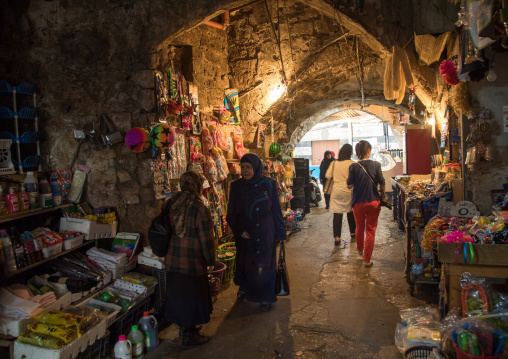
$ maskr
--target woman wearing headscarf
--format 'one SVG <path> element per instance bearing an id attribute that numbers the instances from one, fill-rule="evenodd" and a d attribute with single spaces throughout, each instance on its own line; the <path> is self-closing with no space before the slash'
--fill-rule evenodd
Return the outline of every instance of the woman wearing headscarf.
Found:
<path id="1" fill-rule="evenodd" d="M 250 301 L 260 303 L 263 311 L 271 309 L 272 303 L 276 301 L 275 291 L 276 271 L 276 240 L 286 240 L 286 230 L 280 205 L 278 189 L 276 181 L 263 175 L 263 165 L 261 160 L 256 154 L 248 153 L 241 158 L 241 178 L 231 183 L 230 197 L 228 207 L 227 221 L 236 238 L 236 268 L 234 283 L 239 286 L 237 297 L 239 301 L 246 299 Z"/>
<path id="2" fill-rule="evenodd" d="M 216 246 L 211 215 L 209 210 L 201 199 L 201 195 L 204 179 L 198 172 L 188 171 L 183 174 L 180 179 L 181 192 L 176 193 L 170 200 L 169 218 L 172 229 L 172 233 L 166 258 L 167 287 L 171 289 L 167 291 L 166 319 L 170 322 L 180 326 L 183 338 L 182 345 L 186 347 L 203 344 L 209 340 L 198 331 L 197 326 L 209 322 L 212 305 L 208 280 L 207 267 L 215 265 L 215 254 Z"/>
<path id="3" fill-rule="evenodd" d="M 326 179 L 329 180 L 333 178 L 333 184 L 332 191 L 330 195 L 330 212 L 333 213 L 333 233 L 336 247 L 341 244 L 341 235 L 343 218 L 343 214 L 346 213 L 351 237 L 353 239 L 355 236 L 356 227 L 354 215 L 352 209 L 352 191 L 350 188 L 349 190 L 346 182 L 349 174 L 349 166 L 354 163 L 351 159 L 354 150 L 350 144 L 344 144 L 339 152 L 338 160 L 329 167 L 326 173 Z"/>
<path id="4" fill-rule="evenodd" d="M 335 159 L 332 154 L 332 151 L 328 150 L 326 151 L 325 151 L 323 160 L 321 161 L 320 168 L 320 180 L 323 187 L 324 188 L 327 180 L 326 173 L 330 165 Z M 324 195 L 326 207 L 326 209 L 329 209 L 330 201 L 330 195 L 325 193 Z"/>
<path id="5" fill-rule="evenodd" d="M 369 159 L 372 147 L 368 141 L 361 140 L 355 147 L 356 153 L 359 159 L 358 162 L 350 166 L 347 182 L 348 188 L 353 188 L 353 195 L 352 200 L 355 219 L 357 227 L 356 234 L 358 254 L 363 257 L 364 267 L 372 267 L 373 263 L 371 259 L 375 240 L 375 232 L 377 228 L 378 217 L 380 212 L 380 201 L 377 188 L 379 185 L 379 192 L 381 196 L 385 196 L 385 182 L 380 163 Z"/>

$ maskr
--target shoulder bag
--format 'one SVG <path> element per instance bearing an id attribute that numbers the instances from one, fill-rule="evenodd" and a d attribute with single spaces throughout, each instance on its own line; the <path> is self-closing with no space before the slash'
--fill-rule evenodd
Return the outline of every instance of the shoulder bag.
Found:
<path id="1" fill-rule="evenodd" d="M 169 220 L 169 216 L 170 204 L 171 200 L 168 200 L 166 204 L 163 207 L 159 215 L 153 219 L 148 231 L 148 237 L 150 246 L 154 254 L 159 257 L 164 257 L 168 254 L 169 244 L 172 233 L 172 229 L 171 224 Z"/>
<path id="2" fill-rule="evenodd" d="M 290 294 L 289 279 L 288 273 L 285 260 L 285 251 L 284 242 L 286 241 L 281 241 L 277 269 L 276 277 L 275 294 L 278 296 L 286 296 Z"/>
<path id="3" fill-rule="evenodd" d="M 374 186 L 374 190 L 377 194 L 380 200 L 380 205 L 384 207 L 386 207 L 391 210 L 393 205 L 394 204 L 390 202 L 386 196 L 381 196 L 374 181 L 372 177 L 368 172 L 363 165 L 358 162 L 356 163 L 359 165 L 367 175 L 373 184 Z"/>
<path id="4" fill-rule="evenodd" d="M 332 166 L 332 178 L 326 179 L 326 182 L 324 187 L 323 190 L 324 193 L 330 195 L 333 189 L 334 179 L 333 181 L 334 165 L 336 161 L 333 161 Z"/>

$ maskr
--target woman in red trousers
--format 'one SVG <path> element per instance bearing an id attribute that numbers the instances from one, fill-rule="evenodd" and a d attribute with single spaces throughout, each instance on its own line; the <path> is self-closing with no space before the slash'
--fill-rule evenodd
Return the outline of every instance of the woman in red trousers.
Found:
<path id="1" fill-rule="evenodd" d="M 353 209 L 356 225 L 356 239 L 358 254 L 363 257 L 363 262 L 365 267 L 372 267 L 373 263 L 371 259 L 375 240 L 375 233 L 377 226 L 378 218 L 380 211 L 380 204 L 379 195 L 384 196 L 385 192 L 385 183 L 380 163 L 369 159 L 372 147 L 368 141 L 361 140 L 356 146 L 355 150 L 359 159 L 357 163 L 353 164 L 349 167 L 349 175 L 347 181 L 347 185 L 349 189 L 353 188 L 352 201 Z M 376 187 L 379 186 L 379 193 Z"/>

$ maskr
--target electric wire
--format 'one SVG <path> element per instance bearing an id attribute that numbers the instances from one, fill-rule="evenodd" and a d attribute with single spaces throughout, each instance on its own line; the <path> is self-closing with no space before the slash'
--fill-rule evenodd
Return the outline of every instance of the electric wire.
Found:
<path id="1" fill-rule="evenodd" d="M 284 84 L 287 84 L 287 79 L 284 66 L 282 53 L 281 48 L 280 40 L 277 35 L 273 21 L 269 9 L 267 0 L 265 0 L 265 5 L 268 16 L 269 17 L 272 29 L 277 42 L 279 53 L 281 65 L 281 68 L 283 76 Z"/>

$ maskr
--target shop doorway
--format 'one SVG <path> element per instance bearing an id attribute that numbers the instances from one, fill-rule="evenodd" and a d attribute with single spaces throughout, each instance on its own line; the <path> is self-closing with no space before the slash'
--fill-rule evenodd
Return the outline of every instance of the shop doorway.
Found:
<path id="1" fill-rule="evenodd" d="M 311 148 L 312 146 L 312 164 L 310 165 L 316 166 L 320 165 L 324 155 L 325 151 L 329 150 L 333 152 L 337 156 L 339 152 L 340 148 L 340 140 L 326 140 L 322 141 L 312 141 Z"/>

